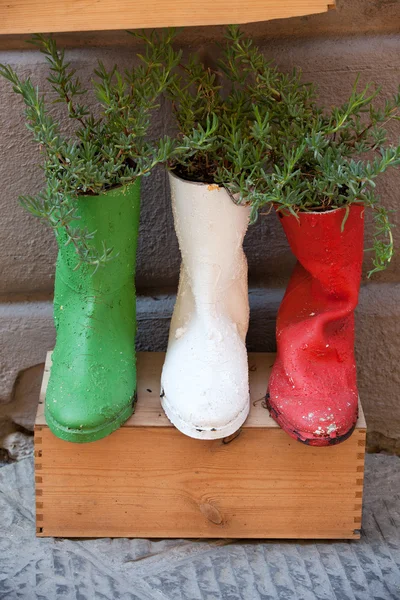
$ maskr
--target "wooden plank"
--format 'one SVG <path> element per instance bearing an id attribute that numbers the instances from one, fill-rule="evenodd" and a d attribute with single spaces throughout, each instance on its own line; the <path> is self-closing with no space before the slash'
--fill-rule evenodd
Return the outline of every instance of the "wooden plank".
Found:
<path id="1" fill-rule="evenodd" d="M 136 411 L 133 416 L 127 420 L 123 427 L 145 427 L 152 426 L 173 427 L 161 408 L 160 399 L 160 388 L 161 372 L 164 361 L 165 353 L 161 352 L 138 352 L 137 357 L 137 368 L 138 378 Z M 275 358 L 275 353 L 249 353 L 249 368 L 250 394 L 252 409 L 244 427 L 249 428 L 260 427 L 275 428 L 279 427 L 264 407 L 263 400 L 265 396 L 267 383 Z M 51 366 L 51 352 L 47 353 L 36 421 L 36 425 L 46 425 L 44 414 L 44 402 Z M 357 425 L 358 429 L 366 428 L 365 418 L 360 402 L 359 409 L 359 417 Z"/>
<path id="2" fill-rule="evenodd" d="M 41 508 L 37 513 L 41 535 L 71 537 L 204 537 L 247 538 L 358 538 L 361 514 L 362 472 L 356 470 L 363 467 L 362 448 L 357 442 L 364 442 L 364 432 L 356 431 L 349 440 L 336 447 L 314 449 L 300 444 L 278 429 L 245 429 L 232 442 L 192 440 L 171 428 L 124 428 L 104 440 L 79 446 L 57 440 L 46 427 L 35 434 L 42 442 L 36 444 L 42 455 L 37 460 L 37 483 Z"/>
<path id="3" fill-rule="evenodd" d="M 22 34 L 38 32 L 61 32 L 115 30 L 176 26 L 207 25 L 234 23 L 239 24 L 320 13 L 332 8 L 334 2 L 326 0 L 204 0 L 128 0 L 61 0 L 56 1 L 50 0 L 0 0 L 0 34 Z"/>
<path id="4" fill-rule="evenodd" d="M 105 439 L 90 444 L 72 444 L 55 438 L 39 415 L 35 428 L 35 463 L 37 499 L 37 535 L 72 537 L 181 537 L 358 539 L 360 531 L 365 442 L 365 423 L 362 416 L 353 435 L 341 445 L 315 449 L 290 439 L 270 418 L 261 403 L 274 355 L 250 355 L 252 406 L 249 420 L 239 433 L 229 439 L 206 441 L 192 439 L 183 435 L 165 420 L 157 397 L 163 354 L 144 354 L 138 356 L 139 398 L 136 415 L 123 427 Z"/>

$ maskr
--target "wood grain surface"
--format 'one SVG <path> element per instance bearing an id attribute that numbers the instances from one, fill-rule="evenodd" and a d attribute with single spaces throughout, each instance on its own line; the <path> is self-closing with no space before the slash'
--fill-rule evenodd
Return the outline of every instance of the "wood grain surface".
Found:
<path id="1" fill-rule="evenodd" d="M 323 12 L 334 6 L 334 1 L 318 0 L 204 0 L 145 0 L 61 0 L 56 1 L 50 0 L 0 0 L 0 34 L 22 34 L 38 32 L 61 32 L 115 30 L 176 26 L 209 25 L 235 23 L 239 24 L 313 14 Z"/>

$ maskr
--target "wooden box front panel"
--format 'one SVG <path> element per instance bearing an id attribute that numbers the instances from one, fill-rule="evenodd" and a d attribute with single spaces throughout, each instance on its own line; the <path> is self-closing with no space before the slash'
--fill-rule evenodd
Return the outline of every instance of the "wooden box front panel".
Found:
<path id="1" fill-rule="evenodd" d="M 40 0 L 12 0 L 0 0 L 0 34 L 27 34 L 32 33 L 116 30 L 178 26 L 211 25 L 233 23 L 239 24 L 320 13 L 334 7 L 335 0 L 201 0 L 111 0 Z"/>
<path id="2" fill-rule="evenodd" d="M 103 440 L 87 444 L 74 444 L 60 440 L 50 433 L 39 410 L 35 433 L 37 504 L 37 533 L 41 536 L 86 537 L 207 537 L 246 538 L 358 538 L 361 524 L 362 487 L 365 443 L 365 425 L 362 415 L 353 436 L 343 444 L 326 448 L 312 448 L 292 440 L 272 421 L 262 403 L 273 355 L 261 354 L 250 355 L 252 409 L 250 417 L 238 435 L 222 440 L 205 441 L 188 438 L 171 426 L 162 411 L 159 401 L 159 377 L 164 355 L 144 353 L 138 359 L 138 403 L 135 415 L 119 430 Z M 49 368 L 47 364 L 44 389 Z"/>

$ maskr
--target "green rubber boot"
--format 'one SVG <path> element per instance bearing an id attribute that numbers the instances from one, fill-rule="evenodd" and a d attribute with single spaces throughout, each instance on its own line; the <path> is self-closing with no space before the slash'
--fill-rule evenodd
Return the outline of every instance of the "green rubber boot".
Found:
<path id="1" fill-rule="evenodd" d="M 86 196 L 79 200 L 80 226 L 96 232 L 96 243 L 106 242 L 108 247 L 113 247 L 116 257 L 94 273 L 94 267 L 83 264 L 76 270 L 78 259 L 72 243 L 65 247 L 66 236 L 64 230 L 60 229 L 57 234 L 59 250 L 56 268 L 54 314 L 57 335 L 56 344 L 52 357 L 52 368 L 45 401 L 45 414 L 47 423 L 52 432 L 61 439 L 73 442 L 91 442 L 106 436 L 115 430 L 132 414 L 136 390 L 136 373 L 135 344 L 136 322 L 135 269 L 140 207 L 140 180 L 133 184 L 115 189 L 98 196 Z"/>

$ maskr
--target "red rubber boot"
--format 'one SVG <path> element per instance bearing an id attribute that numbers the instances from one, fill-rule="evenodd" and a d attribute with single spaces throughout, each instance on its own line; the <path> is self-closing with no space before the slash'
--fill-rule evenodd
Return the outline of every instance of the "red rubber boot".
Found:
<path id="1" fill-rule="evenodd" d="M 341 228 L 345 214 L 345 209 L 324 212 L 299 213 L 299 219 L 291 215 L 281 217 L 282 224 L 292 250 L 298 260 L 278 313 L 277 324 L 277 358 L 270 377 L 267 404 L 271 415 L 288 434 L 301 442 L 315 446 L 325 446 L 342 442 L 351 435 L 356 423 L 358 412 L 358 397 L 354 351 L 354 310 L 358 301 L 363 255 L 364 206 L 352 205 L 342 233 Z"/>

